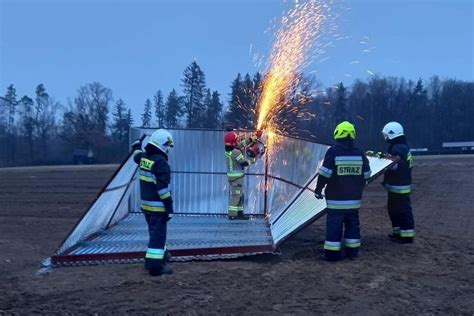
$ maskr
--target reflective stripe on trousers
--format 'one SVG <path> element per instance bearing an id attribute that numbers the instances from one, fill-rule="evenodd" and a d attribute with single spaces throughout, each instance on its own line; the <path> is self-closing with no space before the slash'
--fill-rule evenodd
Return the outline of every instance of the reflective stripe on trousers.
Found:
<path id="1" fill-rule="evenodd" d="M 334 209 L 359 209 L 361 205 L 361 200 L 326 200 L 327 206 L 327 208 Z"/>
<path id="2" fill-rule="evenodd" d="M 141 209 L 146 211 L 155 212 L 166 212 L 163 202 L 159 201 L 151 201 L 141 200 Z"/>
<path id="3" fill-rule="evenodd" d="M 406 194 L 411 192 L 411 185 L 393 185 L 385 184 L 385 187 L 389 192 L 401 194 Z"/>

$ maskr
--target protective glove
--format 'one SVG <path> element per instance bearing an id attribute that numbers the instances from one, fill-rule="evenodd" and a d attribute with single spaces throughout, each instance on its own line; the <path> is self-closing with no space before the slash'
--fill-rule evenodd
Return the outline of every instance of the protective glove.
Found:
<path id="1" fill-rule="evenodd" d="M 381 152 L 376 152 L 369 150 L 370 151 L 366 151 L 366 155 L 369 156 L 375 157 L 378 158 L 384 158 L 385 154 Z"/>
<path id="2" fill-rule="evenodd" d="M 316 199 L 323 199 L 324 197 L 321 192 L 315 192 L 315 195 Z"/>
<path id="3" fill-rule="evenodd" d="M 141 140 L 140 139 L 136 139 L 136 140 L 132 142 L 131 146 L 133 151 L 137 150 L 141 150 L 142 144 Z"/>
<path id="4" fill-rule="evenodd" d="M 248 139 L 248 144 L 256 144 L 254 143 L 258 142 L 258 140 L 257 136 L 253 135 Z"/>
<path id="5" fill-rule="evenodd" d="M 247 148 L 246 153 L 247 157 L 252 158 L 256 158 L 256 154 L 252 147 L 248 147 L 250 148 Z"/>
<path id="6" fill-rule="evenodd" d="M 173 205 L 173 201 L 171 197 L 169 197 L 163 200 L 162 201 L 165 207 L 165 209 L 168 215 L 173 213 L 174 212 Z"/>
<path id="7" fill-rule="evenodd" d="M 258 139 L 261 138 L 262 134 L 263 134 L 263 130 L 257 130 L 255 134 L 255 135 Z"/>

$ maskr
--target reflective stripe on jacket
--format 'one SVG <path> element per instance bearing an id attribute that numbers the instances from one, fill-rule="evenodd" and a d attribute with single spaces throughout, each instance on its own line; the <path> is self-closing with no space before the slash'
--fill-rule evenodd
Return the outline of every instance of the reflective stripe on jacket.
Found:
<path id="1" fill-rule="evenodd" d="M 233 149 L 232 151 L 225 151 L 226 162 L 227 168 L 227 176 L 229 181 L 231 181 L 244 177 L 244 171 L 245 165 L 249 164 L 248 160 L 246 159 L 241 150 L 237 149 Z"/>
<path id="2" fill-rule="evenodd" d="M 352 142 L 346 141 L 338 141 L 335 145 L 331 146 L 326 153 L 323 163 L 318 172 L 319 173 L 316 191 L 320 191 L 326 185 L 325 194 L 328 209 L 347 210 L 358 209 L 361 205 L 362 192 L 366 184 L 366 180 L 370 178 L 371 172 L 368 160 L 364 153 L 359 149 L 353 146 Z"/>
<path id="3" fill-rule="evenodd" d="M 138 151 L 134 156 L 134 160 L 139 166 L 140 193 L 141 197 L 141 210 L 148 212 L 166 212 L 165 204 L 162 201 L 171 197 L 169 187 L 171 176 L 170 168 L 167 161 L 167 157 L 163 154 L 157 153 L 149 155 L 145 152 Z"/>

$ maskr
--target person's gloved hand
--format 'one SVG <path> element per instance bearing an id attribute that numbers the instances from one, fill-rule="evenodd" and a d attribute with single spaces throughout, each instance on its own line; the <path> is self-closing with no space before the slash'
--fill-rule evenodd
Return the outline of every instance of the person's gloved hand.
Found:
<path id="1" fill-rule="evenodd" d="M 323 199 L 324 197 L 321 192 L 316 191 L 315 194 L 316 199 Z"/>
<path id="2" fill-rule="evenodd" d="M 252 135 L 248 140 L 249 144 L 253 144 L 257 142 L 258 142 L 258 137 L 256 135 Z"/>
<path id="3" fill-rule="evenodd" d="M 139 139 L 135 139 L 137 140 L 133 141 L 131 145 L 133 151 L 134 150 L 141 150 L 142 144 L 141 140 Z"/>
<path id="4" fill-rule="evenodd" d="M 171 197 L 169 197 L 163 200 L 162 201 L 165 207 L 165 209 L 168 215 L 173 213 L 174 212 L 173 205 L 173 201 Z"/>
<path id="5" fill-rule="evenodd" d="M 247 148 L 246 153 L 247 157 L 252 158 L 256 158 L 257 155 L 256 154 L 252 147 L 248 147 L 250 148 Z"/>
<path id="6" fill-rule="evenodd" d="M 370 151 L 366 151 L 366 155 L 369 156 L 375 157 L 378 158 L 384 158 L 384 153 L 380 152 L 376 152 L 369 150 Z"/>

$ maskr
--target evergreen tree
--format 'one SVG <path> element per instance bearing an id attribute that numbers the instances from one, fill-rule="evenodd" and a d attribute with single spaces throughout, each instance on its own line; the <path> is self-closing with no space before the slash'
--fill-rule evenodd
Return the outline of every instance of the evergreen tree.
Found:
<path id="1" fill-rule="evenodd" d="M 158 128 L 159 127 L 164 127 L 165 119 L 165 109 L 163 97 L 161 90 L 159 90 L 155 93 L 154 98 L 154 105 L 155 115 Z"/>
<path id="2" fill-rule="evenodd" d="M 16 90 L 12 84 L 7 87 L 7 90 L 4 97 L 2 97 L 3 105 L 5 108 L 6 123 L 5 140 L 4 148 L 6 165 L 10 166 L 15 164 L 15 133 L 15 118 L 16 108 L 19 103 L 16 96 Z"/>
<path id="3" fill-rule="evenodd" d="M 254 74 L 253 81 L 253 88 L 252 99 L 251 103 L 255 105 L 256 108 L 258 104 L 258 102 L 260 98 L 262 87 L 261 88 L 262 82 L 262 77 L 260 73 L 261 72 L 258 72 Z"/>
<path id="4" fill-rule="evenodd" d="M 129 139 L 128 138 L 130 125 L 128 121 L 128 114 L 127 109 L 123 100 L 122 99 L 118 99 L 115 106 L 114 111 L 112 114 L 113 119 L 112 130 L 112 136 L 113 140 L 117 145 L 120 149 L 121 153 L 127 151 Z"/>
<path id="5" fill-rule="evenodd" d="M 178 95 L 174 88 L 168 96 L 167 99 L 165 107 L 166 108 L 165 115 L 165 122 L 168 128 L 174 128 L 179 127 L 179 119 L 182 114 L 182 100 Z"/>
<path id="6" fill-rule="evenodd" d="M 203 116 L 202 127 L 205 128 L 211 128 L 212 122 L 210 118 L 210 113 L 211 101 L 212 101 L 211 97 L 211 93 L 209 88 L 207 89 L 206 90 L 205 95 L 203 101 L 203 105 L 205 110 L 205 114 Z"/>
<path id="7" fill-rule="evenodd" d="M 257 92 L 254 88 L 254 83 L 250 77 L 251 76 L 247 73 L 244 78 L 244 80 L 241 86 L 240 97 L 239 96 L 240 101 L 243 111 L 242 113 L 243 115 L 241 123 L 241 126 L 246 129 L 251 129 L 256 126 L 256 111 L 257 101 L 256 96 Z"/>
<path id="8" fill-rule="evenodd" d="M 131 109 L 128 109 L 127 113 L 125 117 L 125 119 L 127 126 L 127 138 L 128 140 L 128 135 L 129 131 L 132 126 L 134 122 L 133 117 L 131 111 Z"/>
<path id="9" fill-rule="evenodd" d="M 149 98 L 145 101 L 144 110 L 144 111 L 141 117 L 142 119 L 142 127 L 150 127 L 151 125 L 152 116 L 151 111 L 152 104 Z"/>
<path id="10" fill-rule="evenodd" d="M 32 99 L 25 95 L 20 101 L 20 130 L 27 144 L 28 148 L 30 163 L 34 161 L 34 134 L 35 126 L 34 111 L 33 106 L 34 108 L 34 103 Z"/>
<path id="11" fill-rule="evenodd" d="M 42 159 L 47 159 L 49 144 L 49 140 L 56 132 L 56 114 L 61 105 L 48 95 L 43 84 L 39 84 L 36 88 L 35 93 L 35 111 L 34 118 L 35 134 L 39 141 L 40 146 L 39 155 Z"/>
<path id="12" fill-rule="evenodd" d="M 346 106 L 346 93 L 347 89 L 344 86 L 342 82 L 337 86 L 336 95 L 336 97 L 334 109 L 334 123 L 337 124 L 343 121 L 348 120 Z"/>
<path id="13" fill-rule="evenodd" d="M 16 89 L 15 89 L 13 84 L 12 84 L 7 87 L 7 90 L 5 95 L 3 98 L 5 108 L 6 106 L 7 126 L 7 133 L 9 134 L 13 134 L 13 132 L 15 121 L 16 108 L 18 104 L 18 101 L 16 95 Z"/>
<path id="14" fill-rule="evenodd" d="M 218 91 L 214 91 L 211 96 L 210 89 L 207 89 L 206 95 L 204 103 L 206 107 L 206 113 L 205 117 L 206 117 L 205 121 L 207 124 L 205 127 L 213 129 L 216 129 L 222 126 L 221 119 L 221 114 L 223 105 L 222 105 Z"/>
<path id="15" fill-rule="evenodd" d="M 229 107 L 225 119 L 226 123 L 229 127 L 236 128 L 242 127 L 243 116 L 244 116 L 242 107 L 240 101 L 241 94 L 242 88 L 242 82 L 240 72 L 231 84 L 231 89 Z"/>
<path id="16" fill-rule="evenodd" d="M 203 101 L 206 83 L 205 82 L 205 75 L 195 60 L 184 70 L 184 77 L 182 81 L 182 85 L 184 94 L 184 109 L 187 116 L 187 127 L 193 128 L 202 127 L 203 123 L 202 123 L 205 112 Z"/>
<path id="17" fill-rule="evenodd" d="M 407 122 L 406 128 L 409 132 L 412 145 L 419 147 L 423 145 L 424 139 L 428 139 L 431 132 L 426 128 L 419 129 L 420 124 L 428 119 L 430 114 L 428 106 L 428 101 L 427 92 L 423 85 L 422 79 L 419 79 L 413 89 L 410 99 L 409 103 L 410 109 L 410 113 L 412 113 L 412 119 Z"/>

